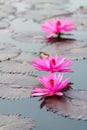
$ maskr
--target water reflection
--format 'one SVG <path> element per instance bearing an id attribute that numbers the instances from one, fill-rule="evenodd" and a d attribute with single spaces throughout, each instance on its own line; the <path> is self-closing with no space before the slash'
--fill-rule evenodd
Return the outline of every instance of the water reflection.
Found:
<path id="1" fill-rule="evenodd" d="M 62 35 L 60 35 L 57 37 L 52 37 L 47 40 L 47 43 L 51 43 L 62 42 L 66 42 L 66 43 L 71 41 L 75 41 L 75 39 L 73 38 L 63 37 L 63 33 Z M 73 35 L 71 34 L 68 34 L 65 36 L 69 35 Z"/>
<path id="2" fill-rule="evenodd" d="M 40 99 L 40 101 L 42 101 L 40 105 L 41 110 L 45 105 L 46 107 L 48 112 L 49 111 L 50 111 L 58 115 L 62 115 L 62 116 L 71 118 L 77 120 L 87 120 L 87 98 L 86 94 L 87 96 L 87 91 L 79 90 L 70 90 L 66 92 L 65 93 L 62 97 L 54 95 L 54 96 L 49 97 Z M 79 95 L 81 95 L 80 97 L 79 99 Z"/>
<path id="3" fill-rule="evenodd" d="M 4 100 L 0 99 L 0 114 L 4 114 L 17 113 L 22 114 L 22 116 L 29 117 L 33 119 L 35 124 L 35 126 L 34 130 L 57 130 L 59 128 L 61 130 L 74 130 L 72 129 L 80 130 L 84 129 L 85 130 L 87 129 L 87 122 L 81 121 L 80 122 L 75 120 L 72 120 L 68 118 L 65 118 L 61 116 L 57 116 L 57 114 L 55 114 L 49 111 L 47 112 L 45 107 L 47 106 L 42 107 L 44 108 L 40 110 L 39 108 L 40 102 L 38 102 L 39 98 L 31 98 L 31 99 L 15 100 L 6 100 L 6 99 Z"/>

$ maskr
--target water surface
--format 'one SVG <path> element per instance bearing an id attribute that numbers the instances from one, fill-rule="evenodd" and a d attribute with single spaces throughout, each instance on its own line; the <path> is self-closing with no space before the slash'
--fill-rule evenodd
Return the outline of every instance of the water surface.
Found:
<path id="1" fill-rule="evenodd" d="M 40 107 L 41 102 L 37 100 L 39 100 L 39 98 L 29 98 L 31 99 L 14 100 L 9 100 L 3 99 L 5 100 L 0 99 L 0 114 L 9 114 L 16 113 L 21 114 L 26 117 L 29 117 L 33 119 L 36 126 L 36 127 L 32 129 L 37 130 L 59 130 L 57 129 L 64 130 L 74 130 L 72 129 L 81 130 L 87 130 L 87 122 L 85 121 L 79 121 L 71 119 L 56 115 L 56 114 L 46 110 L 48 109 L 44 106 L 43 110 L 42 108 L 41 110 Z M 87 89 L 87 85 L 86 87 L 87 81 L 86 79 L 87 75 L 87 68 L 86 63 L 87 65 L 87 60 L 80 60 L 78 61 L 74 61 L 73 68 L 74 72 L 75 73 L 66 75 L 71 77 L 71 81 L 74 83 L 73 88 L 79 89 Z"/>

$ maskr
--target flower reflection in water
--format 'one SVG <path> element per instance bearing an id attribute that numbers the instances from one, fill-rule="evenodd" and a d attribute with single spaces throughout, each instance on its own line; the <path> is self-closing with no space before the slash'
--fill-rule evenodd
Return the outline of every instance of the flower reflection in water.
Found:
<path id="1" fill-rule="evenodd" d="M 87 91 L 85 90 L 69 89 L 71 90 L 69 90 L 65 92 L 64 91 L 64 95 L 60 97 L 60 96 L 53 95 L 53 96 L 45 98 L 40 99 L 40 101 L 42 101 L 40 105 L 41 110 L 45 105 L 47 109 L 47 111 L 50 111 L 58 115 L 62 115 L 62 116 L 71 118 L 77 120 L 87 120 Z"/>

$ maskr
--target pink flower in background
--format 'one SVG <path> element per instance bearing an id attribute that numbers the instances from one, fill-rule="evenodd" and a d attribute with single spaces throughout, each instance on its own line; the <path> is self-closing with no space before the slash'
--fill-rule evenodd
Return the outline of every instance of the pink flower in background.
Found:
<path id="1" fill-rule="evenodd" d="M 71 60 L 67 60 L 66 57 L 62 56 L 63 57 L 59 57 L 56 55 L 57 56 L 53 56 L 45 57 L 44 56 L 41 58 L 35 59 L 32 65 L 35 66 L 36 69 L 38 70 L 49 71 L 53 73 L 54 72 L 73 72 L 71 71 L 73 70 L 68 67 L 72 65 L 72 61 Z"/>
<path id="2" fill-rule="evenodd" d="M 70 78 L 67 78 L 63 81 L 62 82 L 63 74 L 59 74 L 56 78 L 56 75 L 53 73 L 49 73 L 51 74 L 46 77 L 45 76 L 43 77 L 38 77 L 38 79 L 43 86 L 43 88 L 39 87 L 35 87 L 32 91 L 32 96 L 50 96 L 55 95 L 62 96 L 63 94 L 64 89 L 68 88 L 69 86 L 69 84 Z"/>
<path id="3" fill-rule="evenodd" d="M 53 36 L 54 34 L 58 34 L 71 31 L 76 29 L 75 28 L 74 26 L 75 26 L 73 22 L 70 20 L 66 18 L 65 18 L 62 20 L 61 20 L 58 18 L 54 20 L 49 20 L 45 22 L 46 23 L 41 26 L 41 28 L 45 31 L 50 33 L 47 35 L 47 38 L 49 38 Z"/>

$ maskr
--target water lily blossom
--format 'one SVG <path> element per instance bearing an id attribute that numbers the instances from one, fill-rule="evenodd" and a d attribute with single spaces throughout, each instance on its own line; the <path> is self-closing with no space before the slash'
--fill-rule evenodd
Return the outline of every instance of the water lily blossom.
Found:
<path id="1" fill-rule="evenodd" d="M 51 74 L 46 77 L 45 76 L 43 77 L 38 77 L 38 79 L 43 86 L 42 88 L 40 87 L 35 87 L 32 91 L 32 96 L 50 96 L 55 95 L 62 96 L 63 95 L 64 89 L 68 88 L 69 86 L 69 84 L 70 78 L 66 78 L 66 79 L 62 81 L 63 75 L 64 74 L 60 74 L 57 76 L 53 73 L 49 73 Z"/>
<path id="2" fill-rule="evenodd" d="M 57 19 L 51 20 L 46 21 L 45 24 L 44 24 L 40 27 L 45 31 L 50 33 L 47 35 L 47 38 L 51 38 L 52 37 L 56 34 L 59 34 L 60 36 L 60 34 L 65 32 L 69 32 L 76 29 L 75 26 L 75 24 L 70 20 L 66 18 L 62 19 L 62 20 L 58 18 Z"/>
<path id="3" fill-rule="evenodd" d="M 34 60 L 32 64 L 35 68 L 35 69 L 45 71 L 49 71 L 53 73 L 56 72 L 72 72 L 72 69 L 68 67 L 72 65 L 72 60 L 67 60 L 65 56 L 59 57 L 57 55 L 53 56 L 49 55 L 51 56 L 45 57 L 43 56 L 42 58 L 38 58 Z"/>

